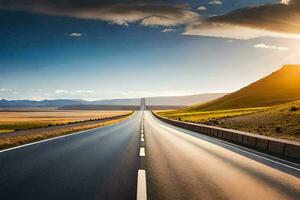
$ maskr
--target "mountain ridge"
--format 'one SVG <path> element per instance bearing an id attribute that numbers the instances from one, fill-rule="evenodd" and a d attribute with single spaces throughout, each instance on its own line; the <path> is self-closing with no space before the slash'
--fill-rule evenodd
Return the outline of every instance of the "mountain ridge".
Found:
<path id="1" fill-rule="evenodd" d="M 31 108 L 38 107 L 59 107 L 72 106 L 70 107 L 79 106 L 93 106 L 91 105 L 97 106 L 101 105 L 102 106 L 140 106 L 140 98 L 130 98 L 126 99 L 108 99 L 92 101 L 88 101 L 79 99 L 63 99 L 47 100 L 47 99 L 39 101 L 29 100 L 10 100 L 0 99 L 0 108 L 26 108 L 33 107 Z M 203 94 L 192 95 L 182 96 L 176 96 L 154 97 L 146 97 L 147 105 L 160 106 L 187 106 L 191 105 L 200 101 L 203 102 L 209 101 L 225 95 L 227 93 L 205 93 Z"/>
<path id="2" fill-rule="evenodd" d="M 190 107 L 184 109 L 188 111 L 207 110 L 215 110 L 230 109 L 241 108 L 258 107 L 271 106 L 294 101 L 300 100 L 300 65 L 284 65 L 282 68 L 261 79 L 260 79 L 245 87 L 244 87 L 237 91 L 226 95 L 222 97 L 206 103 Z"/>

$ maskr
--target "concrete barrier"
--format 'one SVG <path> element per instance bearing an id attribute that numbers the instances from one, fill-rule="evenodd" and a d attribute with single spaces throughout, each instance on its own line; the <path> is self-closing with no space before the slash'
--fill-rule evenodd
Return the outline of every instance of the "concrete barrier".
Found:
<path id="1" fill-rule="evenodd" d="M 170 119 L 160 116 L 153 112 L 152 112 L 154 116 L 160 120 L 172 125 L 189 130 L 197 132 L 203 134 L 218 138 L 238 144 L 244 146 L 257 150 L 279 155 L 295 159 L 300 160 L 300 143 L 288 141 L 287 140 L 271 138 L 271 137 L 262 136 L 241 131 L 222 128 L 200 124 L 179 121 Z"/>

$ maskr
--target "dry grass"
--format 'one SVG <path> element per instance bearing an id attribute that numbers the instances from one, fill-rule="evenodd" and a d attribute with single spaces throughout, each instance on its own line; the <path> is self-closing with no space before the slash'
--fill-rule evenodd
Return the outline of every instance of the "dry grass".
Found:
<path id="1" fill-rule="evenodd" d="M 208 121 L 216 120 L 226 118 L 240 116 L 249 114 L 254 113 L 261 112 L 267 109 L 268 108 L 248 108 L 246 109 L 236 109 L 228 110 L 212 111 L 208 111 L 188 112 L 175 111 L 163 112 L 158 112 L 159 115 L 173 119 L 188 122 L 200 123 L 204 123 Z"/>
<path id="2" fill-rule="evenodd" d="M 300 142 L 300 101 L 296 101 L 298 102 L 294 102 L 273 107 L 263 112 L 251 114 L 243 116 L 229 118 L 217 120 L 219 122 L 216 124 L 212 121 L 208 121 L 207 124 L 244 131 L 272 137 L 290 140 Z"/>
<path id="3" fill-rule="evenodd" d="M 92 119 L 100 119 L 108 117 L 121 115 L 130 113 L 130 111 L 71 111 L 73 110 L 67 111 L 60 110 L 42 109 L 16 109 L 12 110 L 4 110 L 0 111 L 0 133 L 9 132 L 16 130 L 22 130 L 32 128 L 43 127 L 66 124 L 71 122 L 75 122 L 84 121 Z"/>
<path id="4" fill-rule="evenodd" d="M 189 122 L 198 123 L 221 127 L 249 132 L 256 134 L 268 136 L 276 138 L 287 139 L 292 141 L 296 141 L 300 142 L 300 101 L 296 101 L 294 102 L 271 107 L 257 108 L 238 109 L 226 110 L 215 111 L 187 112 L 178 111 L 162 112 L 157 113 L 161 115 L 172 119 L 184 121 Z"/>
<path id="5" fill-rule="evenodd" d="M 114 119 L 102 122 L 95 123 L 91 124 L 83 124 L 82 122 L 82 126 L 79 122 L 78 126 L 60 128 L 60 129 L 45 131 L 41 133 L 31 134 L 19 136 L 11 137 L 0 139 L 0 149 L 4 149 L 24 144 L 33 142 L 50 138 L 68 134 L 76 132 L 95 128 L 109 125 L 122 121 L 126 120 L 131 115 L 130 113 L 119 119 Z"/>

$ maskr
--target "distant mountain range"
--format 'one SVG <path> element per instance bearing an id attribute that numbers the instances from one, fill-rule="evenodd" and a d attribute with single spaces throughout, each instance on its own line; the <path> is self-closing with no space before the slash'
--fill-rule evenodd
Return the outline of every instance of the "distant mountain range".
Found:
<path id="1" fill-rule="evenodd" d="M 75 105 L 84 104 L 85 102 L 86 101 L 78 100 L 71 100 L 67 99 L 57 100 L 44 100 L 40 101 L 26 100 L 7 100 L 4 99 L 0 100 L 0 107 L 3 108 L 18 108 L 43 107 L 59 107 L 69 105 Z"/>
<path id="2" fill-rule="evenodd" d="M 199 105 L 190 107 L 183 110 L 188 111 L 216 110 L 226 109 L 245 108 L 271 106 L 294 101 L 300 100 L 300 65 L 284 65 L 281 69 L 274 72 L 268 76 L 257 81 L 239 90 L 207 103 L 200 103 Z"/>
<path id="3" fill-rule="evenodd" d="M 202 103 L 210 101 L 221 97 L 229 93 L 205 93 L 207 94 L 202 94 L 183 96 L 179 96 L 159 97 L 152 97 L 146 98 L 146 105 L 157 106 L 187 106 L 199 103 Z"/>
<path id="4" fill-rule="evenodd" d="M 28 108 L 33 107 L 31 108 L 40 107 L 59 107 L 78 108 L 86 106 L 90 109 L 93 106 L 140 106 L 140 98 L 133 98 L 131 99 L 115 99 L 107 100 L 87 101 L 79 99 L 69 99 L 47 100 L 36 101 L 30 100 L 6 100 L 4 99 L 0 100 L 0 108 Z M 202 102 L 206 102 L 226 95 L 226 93 L 211 93 L 207 94 L 203 94 L 184 96 L 160 97 L 154 97 L 146 98 L 146 105 L 153 106 L 189 106 L 196 103 Z"/>

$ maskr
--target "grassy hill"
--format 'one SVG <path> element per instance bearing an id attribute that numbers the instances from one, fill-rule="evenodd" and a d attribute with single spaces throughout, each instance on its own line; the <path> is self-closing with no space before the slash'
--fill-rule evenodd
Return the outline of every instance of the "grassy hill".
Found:
<path id="1" fill-rule="evenodd" d="M 236 92 L 226 95 L 218 99 L 202 104 L 182 109 L 166 112 L 158 112 L 162 116 L 177 120 L 189 122 L 205 124 L 244 131 L 278 138 L 282 138 L 300 142 L 300 65 L 286 65 L 279 70 L 274 72 L 268 76 L 249 85 Z"/>
<path id="2" fill-rule="evenodd" d="M 259 107 L 271 106 L 289 102 L 293 101 L 300 100 L 300 65 L 285 65 L 279 70 L 274 72 L 268 76 L 253 83 L 233 93 L 226 95 L 225 96 L 207 103 L 194 106 L 184 109 L 184 111 L 196 111 L 232 109 L 242 108 Z"/>

